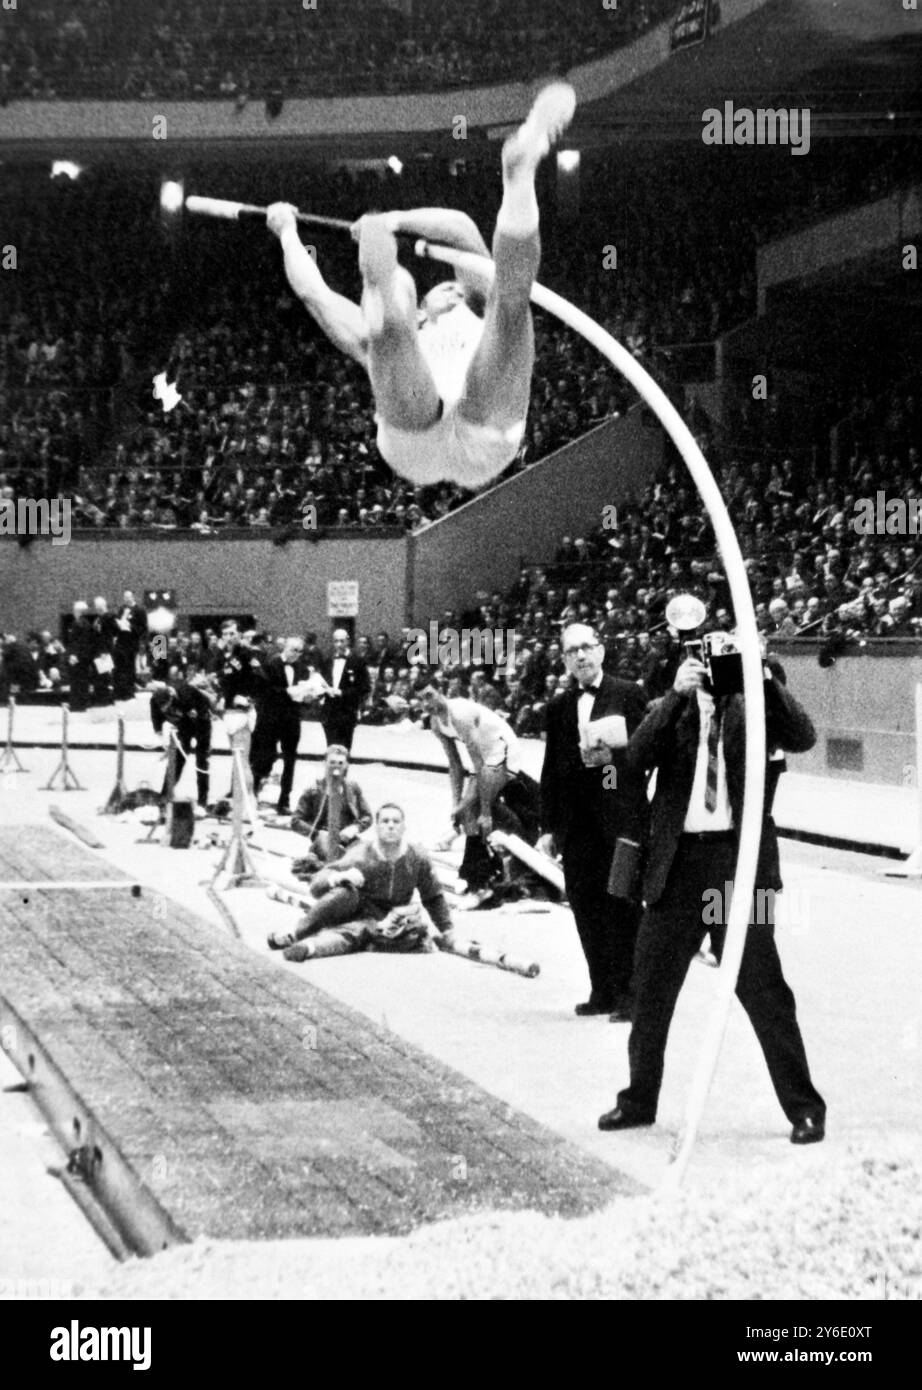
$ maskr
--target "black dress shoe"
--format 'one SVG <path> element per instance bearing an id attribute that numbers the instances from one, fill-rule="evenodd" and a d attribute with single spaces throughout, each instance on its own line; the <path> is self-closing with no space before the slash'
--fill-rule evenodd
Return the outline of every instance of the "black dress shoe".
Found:
<path id="1" fill-rule="evenodd" d="M 599 1117 L 598 1128 L 604 1131 L 612 1131 L 638 1127 L 649 1126 L 656 1122 L 654 1118 L 648 1118 L 637 1112 L 627 1111 L 617 1107 Z"/>
<path id="2" fill-rule="evenodd" d="M 590 999 L 575 1006 L 575 1014 L 580 1017 L 600 1015 L 609 1013 L 612 1007 L 612 1002 L 602 1002 L 591 997 Z"/>
<path id="3" fill-rule="evenodd" d="M 792 1143 L 801 1145 L 822 1142 L 825 1136 L 825 1118 L 810 1117 L 808 1116 L 794 1124 L 789 1138 Z"/>

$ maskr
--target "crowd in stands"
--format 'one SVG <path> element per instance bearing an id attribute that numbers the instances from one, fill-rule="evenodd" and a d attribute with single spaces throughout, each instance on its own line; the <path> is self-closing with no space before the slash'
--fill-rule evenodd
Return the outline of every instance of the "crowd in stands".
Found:
<path id="1" fill-rule="evenodd" d="M 48 179 L 46 168 L 2 171 L 6 238 L 20 250 L 16 275 L 7 275 L 0 328 L 0 470 L 4 485 L 25 496 L 66 494 L 74 499 L 74 527 L 285 528 L 316 507 L 316 526 L 413 529 L 450 511 L 469 496 L 452 486 L 416 490 L 395 477 L 376 451 L 370 391 L 364 372 L 330 347 L 284 284 L 277 248 L 261 228 L 204 221 L 165 225 L 158 208 L 158 175 L 115 168 L 89 169 L 75 182 Z M 551 169 L 542 184 L 543 282 L 583 306 L 657 374 L 679 371 L 687 345 L 704 344 L 752 314 L 755 306 L 754 246 L 779 204 L 809 212 L 819 178 L 802 179 L 786 151 L 766 152 L 741 204 L 735 150 L 633 149 L 584 158 L 578 225 L 555 201 Z M 409 164 L 401 175 L 270 164 L 246 169 L 250 197 L 267 202 L 280 196 L 352 218 L 366 209 L 439 203 L 466 208 L 489 236 L 500 197 L 495 161 L 448 170 L 434 161 Z M 533 399 L 524 446 L 512 469 L 528 465 L 631 404 L 632 391 L 583 340 L 539 313 Z M 347 294 L 359 295 L 355 250 L 349 239 L 317 235 L 317 255 L 328 281 Z M 186 186 L 220 196 L 240 193 L 241 170 L 211 164 L 188 169 Z M 167 369 L 183 400 L 167 414 L 152 397 L 152 377 Z M 834 176 L 841 151 L 831 147 L 810 156 Z M 417 264 L 419 284 L 425 289 L 442 273 Z M 872 181 L 877 167 L 869 154 L 862 167 Z"/>
<path id="2" fill-rule="evenodd" d="M 466 0 L 462 6 L 446 0 L 305 0 L 305 4 L 269 0 L 256 6 L 245 0 L 198 0 L 194 6 L 173 0 L 42 0 L 0 12 L 0 79 L 6 100 L 72 98 L 157 100 L 220 99 L 238 101 L 270 95 L 305 97 L 392 93 L 524 80 L 567 69 L 624 45 L 676 11 L 678 0 L 624 0 L 608 8 L 598 0 Z"/>
<path id="3" fill-rule="evenodd" d="M 75 499 L 74 526 L 219 530 L 251 526 L 282 535 L 315 506 L 318 528 L 416 529 L 447 513 L 470 495 L 448 486 L 416 490 L 393 475 L 376 451 L 369 384 L 361 370 L 330 348 L 286 288 L 276 244 L 261 227 L 161 219 L 156 172 L 90 168 L 75 182 L 49 181 L 46 168 L 0 170 L 5 237 L 20 253 L 15 274 L 5 274 L 0 324 L 0 499 L 64 495 Z M 684 346 L 706 343 L 755 312 L 755 246 L 778 228 L 779 208 L 791 226 L 842 201 L 882 192 L 896 169 L 911 178 L 919 165 L 869 141 L 859 149 L 817 144 L 809 173 L 785 151 L 761 150 L 758 178 L 733 149 L 633 148 L 584 156 L 578 210 L 555 201 L 551 167 L 542 182 L 543 282 L 581 305 L 656 372 L 675 364 Z M 913 536 L 859 535 L 852 524 L 858 498 L 922 498 L 917 383 L 879 390 L 888 366 L 843 352 L 827 409 L 812 423 L 793 415 L 790 433 L 774 429 L 778 415 L 758 407 L 731 440 L 711 436 L 706 416 L 695 425 L 719 475 L 750 569 L 760 624 L 768 637 L 820 636 L 831 652 L 854 639 L 919 636 L 922 621 Z M 692 489 L 672 473 L 618 518 L 618 527 L 564 542 L 552 564 L 526 570 L 512 594 L 484 597 L 481 613 L 443 615 L 446 626 L 475 623 L 513 629 L 518 639 L 515 673 L 454 671 L 447 678 L 472 684 L 478 698 L 501 703 L 521 733 L 540 733 L 547 703 L 565 678 L 557 640 L 560 622 L 576 614 L 598 624 L 609 647 L 609 666 L 656 692 L 670 644 L 662 613 L 672 593 L 698 590 L 732 622 L 712 538 Z M 263 203 L 281 196 L 337 216 L 354 217 L 367 209 L 441 203 L 466 209 L 489 236 L 500 197 L 497 168 L 473 158 L 450 173 L 435 161 L 408 164 L 402 176 L 270 163 L 246 168 L 247 195 Z M 532 405 L 525 445 L 514 467 L 526 466 L 631 404 L 633 394 L 584 341 L 539 314 Z M 6 641 L 3 682 L 52 689 L 70 686 L 72 652 L 48 632 Z M 414 715 L 414 671 L 399 640 L 374 667 L 376 692 L 365 718 L 385 722 Z M 357 298 L 359 284 L 353 243 L 317 234 L 318 263 L 332 285 Z M 186 170 L 188 190 L 238 197 L 242 170 L 211 163 Z M 86 659 L 95 662 L 101 641 L 127 652 L 104 605 L 84 615 Z M 151 396 L 152 375 L 166 369 L 183 398 L 168 414 Z M 826 466 L 828 426 L 846 415 L 848 447 L 838 467 Z M 173 638 L 181 664 L 203 661 L 215 634 Z M 116 698 L 114 666 L 82 698 Z M 444 272 L 414 265 L 422 290 Z"/>
<path id="4" fill-rule="evenodd" d="M 919 548 L 922 482 L 920 382 L 915 378 L 894 388 L 873 406 L 867 402 L 856 425 L 855 451 L 838 477 L 813 471 L 791 457 L 770 463 L 730 461 L 717 468 L 717 480 L 728 505 L 749 575 L 759 628 L 768 642 L 805 636 L 822 641 L 821 658 L 828 664 L 851 644 L 873 638 L 922 638 L 922 553 Z M 578 620 L 594 624 L 606 645 L 609 670 L 642 684 L 652 699 L 667 687 L 676 650 L 664 616 L 670 598 L 687 591 L 702 596 L 717 626 L 734 626 L 730 595 L 711 528 L 691 484 L 674 464 L 635 502 L 606 517 L 584 537 L 563 537 L 551 563 L 526 565 L 508 593 L 481 594 L 470 611 L 448 611 L 437 617 L 441 632 L 492 631 L 515 635 L 514 653 L 505 644 L 503 665 L 477 667 L 476 653 L 464 652 L 442 672 L 450 695 L 463 693 L 505 711 L 519 734 L 541 736 L 548 703 L 567 681 L 559 639 L 562 624 Z M 14 686 L 27 692 L 68 690 L 75 708 L 132 697 L 137 680 L 173 665 L 209 676 L 221 661 L 219 632 L 179 630 L 165 639 L 166 650 L 150 645 L 144 612 L 127 589 L 111 613 L 105 596 L 77 603 L 63 643 L 48 631 L 6 636 L 0 662 L 0 698 Z M 381 724 L 422 717 L 415 694 L 424 674 L 413 632 L 406 628 L 396 640 L 385 633 L 358 636 L 354 650 L 370 667 L 372 691 L 363 719 Z M 880 493 L 907 504 L 901 535 L 880 527 L 876 502 Z M 316 631 L 305 637 L 305 661 L 319 669 L 321 657 Z M 285 639 L 254 632 L 249 640 L 264 655 Z M 873 502 L 874 527 L 857 523 Z"/>

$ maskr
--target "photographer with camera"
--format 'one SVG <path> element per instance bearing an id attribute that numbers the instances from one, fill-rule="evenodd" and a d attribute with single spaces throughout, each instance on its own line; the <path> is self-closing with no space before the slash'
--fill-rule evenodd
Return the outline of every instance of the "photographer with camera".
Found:
<path id="1" fill-rule="evenodd" d="M 712 904 L 733 879 L 737 860 L 745 770 L 745 712 L 739 651 L 718 650 L 713 632 L 701 643 L 689 643 L 670 692 L 652 708 L 627 745 L 627 762 L 638 773 L 658 772 L 652 807 L 650 841 L 643 886 L 645 913 L 638 933 L 634 972 L 635 1010 L 629 1045 L 630 1084 L 619 1093 L 614 1109 L 599 1118 L 599 1129 L 616 1130 L 655 1123 L 668 1034 L 677 999 L 690 964 L 709 930 L 719 959 L 726 935 L 726 913 L 721 925 L 713 925 Z M 811 1144 L 824 1138 L 825 1104 L 812 1082 L 791 991 L 784 978 L 774 938 L 774 894 L 782 888 L 777 837 L 769 809 L 764 806 L 754 899 L 736 990 L 755 1030 L 778 1098 L 792 1127 L 792 1143 Z M 817 738 L 811 721 L 769 664 L 763 664 L 767 750 L 806 752 Z"/>

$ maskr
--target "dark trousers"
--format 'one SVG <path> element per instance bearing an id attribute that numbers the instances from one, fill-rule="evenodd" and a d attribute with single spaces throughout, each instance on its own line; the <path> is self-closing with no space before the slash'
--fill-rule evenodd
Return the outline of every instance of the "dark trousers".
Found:
<path id="1" fill-rule="evenodd" d="M 116 700 L 124 700 L 131 699 L 135 693 L 137 649 L 116 645 L 113 655 L 114 661 L 113 684 L 114 696 Z"/>
<path id="2" fill-rule="evenodd" d="M 355 728 L 358 721 L 357 711 L 348 707 L 343 708 L 341 699 L 334 698 L 328 701 L 322 711 L 320 720 L 328 747 L 333 744 L 339 744 L 351 751 Z"/>
<path id="3" fill-rule="evenodd" d="M 518 835 L 531 845 L 536 844 L 540 831 L 540 791 L 538 783 L 526 773 L 519 772 L 502 788 L 495 803 L 494 820 L 497 827 L 509 833 Z"/>
<path id="4" fill-rule="evenodd" d="M 526 774 L 520 772 L 512 776 L 495 797 L 491 809 L 494 826 L 508 834 L 516 835 L 533 846 L 537 841 L 540 824 L 540 794 L 537 782 Z M 481 834 L 471 832 L 466 835 L 464 853 L 458 876 L 466 882 L 471 890 L 477 891 L 502 876 L 502 858 L 489 847 Z"/>
<path id="5" fill-rule="evenodd" d="M 250 755 L 250 763 L 256 793 L 271 771 L 280 747 L 283 763 L 279 799 L 279 805 L 289 805 L 301 730 L 300 718 L 282 720 L 260 714 L 257 718 L 253 734 Z"/>
<path id="6" fill-rule="evenodd" d="M 71 710 L 77 712 L 85 711 L 91 704 L 91 676 L 96 673 L 90 662 L 78 658 L 77 663 L 67 668 L 69 684 L 68 704 Z"/>
<path id="7" fill-rule="evenodd" d="M 364 901 L 358 890 L 348 884 L 326 891 L 306 913 L 293 933 L 295 941 L 311 937 L 315 957 L 332 956 L 360 951 L 365 943 L 366 928 L 372 921 L 380 919 L 380 912 Z"/>
<path id="8" fill-rule="evenodd" d="M 562 855 L 566 890 L 589 971 L 592 1002 L 613 1008 L 632 992 L 632 970 L 639 915 L 638 907 L 623 900 L 614 898 L 606 891 L 614 847 L 614 838 L 604 834 L 597 822 L 578 821 L 570 827 L 564 841 Z"/>
<path id="9" fill-rule="evenodd" d="M 348 705 L 343 706 L 342 697 L 338 699 L 328 699 L 320 715 L 320 723 L 327 741 L 327 749 L 332 744 L 339 744 L 352 753 L 352 740 L 359 722 L 359 712 Z"/>
<path id="10" fill-rule="evenodd" d="M 459 878 L 467 883 L 469 889 L 475 892 L 486 887 L 491 881 L 502 877 L 502 859 L 488 846 L 482 834 L 476 833 L 466 835 L 464 852 L 459 870 Z"/>
<path id="11" fill-rule="evenodd" d="M 355 922 L 372 914 L 362 912 L 362 903 L 359 891 L 350 884 L 323 891 L 301 919 L 293 934 L 296 941 L 330 928 L 338 928 L 349 922 Z M 315 879 L 315 889 L 323 889 L 323 879 Z"/>
<path id="12" fill-rule="evenodd" d="M 91 695 L 91 705 L 96 706 L 105 706 L 114 703 L 113 671 L 99 673 L 93 661 L 90 665 Z"/>
<path id="13" fill-rule="evenodd" d="M 662 898 L 645 912 L 638 934 L 634 973 L 635 1011 L 629 1042 L 630 1085 L 618 1095 L 618 1107 L 654 1120 L 656 1114 L 668 1034 L 678 995 L 690 964 L 709 930 L 717 958 L 722 954 L 729 903 L 724 906 L 724 926 L 707 925 L 713 919 L 714 889 L 723 897 L 725 883 L 732 880 L 737 856 L 732 842 L 713 843 L 681 837 Z M 757 1035 L 781 1107 L 792 1125 L 806 1117 L 823 1118 L 826 1105 L 812 1083 L 792 993 L 783 976 L 771 922 L 759 925 L 759 915 L 748 930 L 736 991 Z M 756 912 L 763 918 L 773 916 L 763 899 L 756 895 Z"/>
<path id="14" fill-rule="evenodd" d="M 187 760 L 187 755 L 193 756 L 195 761 L 197 792 L 197 801 L 202 808 L 208 804 L 210 787 L 209 763 L 211 744 L 211 719 L 198 721 L 180 722 L 177 726 L 176 732 L 179 745 L 175 749 L 175 775 L 174 788 L 179 781 Z M 169 789 L 169 771 L 166 772 L 161 794 L 164 799 Z"/>

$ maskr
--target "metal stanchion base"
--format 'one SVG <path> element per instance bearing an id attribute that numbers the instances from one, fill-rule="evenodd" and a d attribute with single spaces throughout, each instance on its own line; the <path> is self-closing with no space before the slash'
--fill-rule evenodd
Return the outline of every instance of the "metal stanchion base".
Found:
<path id="1" fill-rule="evenodd" d="M 265 881 L 254 865 L 244 833 L 244 816 L 248 819 L 253 832 L 259 827 L 259 821 L 255 799 L 247 785 L 243 740 L 236 732 L 231 738 L 233 766 L 232 783 L 232 829 L 231 836 L 211 883 L 211 887 L 222 891 L 228 888 L 245 886 L 262 887 Z M 253 843 L 252 850 L 261 851 L 261 846 Z"/>
<path id="2" fill-rule="evenodd" d="M 70 765 L 69 758 L 68 729 L 68 716 L 69 712 L 66 705 L 62 707 L 62 741 L 61 760 L 48 781 L 40 790 L 54 790 L 57 777 L 62 777 L 61 791 L 78 790 L 85 790 Z"/>
<path id="3" fill-rule="evenodd" d="M 41 787 L 40 790 L 58 790 L 62 792 L 73 790 L 85 790 L 70 767 L 68 763 L 62 761 L 51 777 L 48 783 Z M 59 788 L 54 787 L 57 777 L 63 773 L 63 782 Z"/>
<path id="4" fill-rule="evenodd" d="M 16 708 L 15 695 L 11 694 L 8 699 L 7 705 L 8 711 L 8 722 L 6 744 L 3 752 L 0 756 L 0 773 L 11 772 L 15 773 L 27 771 L 20 761 L 13 744 L 14 717 Z"/>

